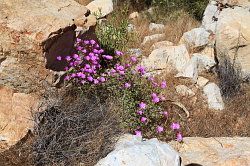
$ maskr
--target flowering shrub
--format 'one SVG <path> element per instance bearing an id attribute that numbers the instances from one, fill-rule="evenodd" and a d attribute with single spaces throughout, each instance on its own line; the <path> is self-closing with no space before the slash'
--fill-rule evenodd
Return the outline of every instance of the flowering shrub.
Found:
<path id="1" fill-rule="evenodd" d="M 136 135 L 146 137 L 148 138 L 157 135 L 165 136 L 175 134 L 178 141 L 182 140 L 179 123 L 171 123 L 168 111 L 166 111 L 162 105 L 166 99 L 161 92 L 167 86 L 166 81 L 157 82 L 154 77 L 146 76 L 146 68 L 137 64 L 137 57 L 132 56 L 123 61 L 124 53 L 120 51 L 116 51 L 111 55 L 107 55 L 95 40 L 85 40 L 77 39 L 75 46 L 78 52 L 70 56 L 65 57 L 65 59 L 59 56 L 56 58 L 60 61 L 64 60 L 68 62 L 68 66 L 64 69 L 67 71 L 66 81 L 82 88 L 82 89 L 103 88 L 115 98 L 118 104 L 122 105 L 122 114 L 121 112 L 122 123 L 125 128 Z"/>

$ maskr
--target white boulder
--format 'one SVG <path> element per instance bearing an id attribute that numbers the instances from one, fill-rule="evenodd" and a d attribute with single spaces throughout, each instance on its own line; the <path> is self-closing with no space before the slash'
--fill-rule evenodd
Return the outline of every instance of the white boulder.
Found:
<path id="1" fill-rule="evenodd" d="M 204 85 L 203 91 L 205 95 L 207 98 L 208 106 L 210 109 L 219 110 L 223 110 L 224 108 L 224 103 L 221 95 L 220 88 L 214 83 L 210 83 L 205 86 Z"/>
<path id="2" fill-rule="evenodd" d="M 190 60 L 183 68 L 180 73 L 177 74 L 176 77 L 181 77 L 192 78 L 196 83 L 198 76 L 199 72 L 201 72 L 207 70 L 208 70 L 215 65 L 216 65 L 214 58 L 206 55 L 195 53 Z"/>
<path id="3" fill-rule="evenodd" d="M 208 32 L 203 28 L 195 28 L 190 31 L 184 33 L 180 41 L 181 44 L 185 44 L 190 47 L 193 48 L 194 48 L 207 45 L 209 43 L 209 39 L 210 33 Z"/>
<path id="4" fill-rule="evenodd" d="M 228 55 L 231 60 L 236 60 L 236 63 L 240 64 L 242 68 L 243 73 L 243 77 L 250 75 L 250 14 L 249 9 L 247 9 L 240 7 L 234 7 L 233 9 L 231 8 L 223 9 L 219 16 L 216 34 L 216 47 L 218 54 L 218 59 L 219 61 L 223 60 L 224 54 Z"/>
<path id="5" fill-rule="evenodd" d="M 218 18 L 219 13 L 218 8 L 215 1 L 211 1 L 206 8 L 203 15 L 202 26 L 205 29 L 209 31 L 212 31 L 214 34 L 216 30 L 216 26 L 217 22 L 214 19 L 214 18 Z"/>
<path id="6" fill-rule="evenodd" d="M 149 30 L 152 31 L 160 31 L 164 30 L 165 26 L 166 25 L 161 24 L 151 23 L 149 25 Z"/>
<path id="7" fill-rule="evenodd" d="M 113 1 L 111 0 L 95 0 L 91 2 L 86 6 L 89 10 L 90 10 L 92 14 L 96 14 L 97 16 L 97 17 L 101 18 L 99 17 L 103 17 L 107 15 L 113 11 Z"/>
<path id="8" fill-rule="evenodd" d="M 184 66 L 188 63 L 190 59 L 189 54 L 187 50 L 185 45 L 181 45 L 177 46 L 171 46 L 159 49 L 153 50 L 150 55 L 142 60 L 142 64 L 147 68 L 151 70 L 159 70 L 176 71 L 180 72 Z"/>
<path id="9" fill-rule="evenodd" d="M 152 45 L 151 49 L 153 50 L 166 47 L 175 45 L 171 42 L 169 41 L 159 41 L 161 42 L 157 42 Z"/>
<path id="10" fill-rule="evenodd" d="M 104 158 L 99 161 L 96 165 L 97 166 L 179 166 L 180 164 L 180 159 L 178 153 L 170 146 L 166 143 L 161 142 L 156 139 L 156 138 L 144 141 L 142 141 L 142 138 L 137 136 L 129 135 L 124 135 L 118 142 L 114 150 Z"/>

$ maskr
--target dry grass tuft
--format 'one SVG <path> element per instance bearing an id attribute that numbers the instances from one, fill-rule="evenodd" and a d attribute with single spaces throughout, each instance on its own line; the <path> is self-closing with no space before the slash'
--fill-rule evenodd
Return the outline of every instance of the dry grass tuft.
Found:
<path id="1" fill-rule="evenodd" d="M 73 166 L 77 165 L 92 166 L 96 164 L 99 160 L 107 155 L 112 149 L 118 137 L 122 132 L 119 122 L 119 115 L 116 110 L 116 108 L 112 101 L 107 100 L 107 95 L 103 99 L 104 96 L 91 92 L 84 94 L 78 90 L 67 90 L 58 94 L 48 94 L 49 101 L 45 101 L 49 107 L 44 111 L 36 115 L 36 124 L 34 131 L 34 135 L 28 140 L 24 140 L 7 151 L 0 153 L 0 166 L 25 165 L 25 166 L 34 165 L 44 166 L 51 165 L 66 165 Z"/>
<path id="2" fill-rule="evenodd" d="M 207 105 L 206 100 L 202 93 L 202 89 L 197 89 L 192 82 L 187 79 L 179 78 L 174 78 L 172 74 L 167 74 L 164 76 L 168 83 L 168 87 L 165 93 L 168 99 L 176 100 L 180 102 L 187 108 L 190 113 L 190 118 L 186 119 L 182 122 L 182 129 L 185 137 L 189 136 L 194 137 L 194 136 L 205 137 L 222 137 L 245 136 L 250 136 L 250 106 L 250 86 L 248 83 L 242 87 L 242 92 L 229 99 L 225 100 L 225 109 L 222 111 L 216 111 L 208 109 L 206 106 Z M 192 89 L 197 95 L 193 97 L 181 97 L 176 93 L 175 88 L 178 85 L 185 85 Z M 172 109 L 171 108 L 170 112 L 181 113 L 180 110 Z M 180 117 L 176 116 L 176 122 Z M 217 78 L 213 78 L 214 80 L 218 82 Z M 212 78 L 209 80 L 213 81 Z"/>
<path id="3" fill-rule="evenodd" d="M 172 15 L 164 15 L 164 13 L 158 13 L 162 15 L 156 17 L 162 17 L 164 18 L 165 30 L 156 32 L 157 31 L 150 32 L 149 29 L 149 24 L 153 21 L 148 18 L 150 17 L 142 17 L 132 21 L 132 24 L 134 24 L 136 28 L 136 32 L 135 33 L 137 41 L 133 41 L 133 42 L 129 45 L 134 47 L 141 48 L 145 56 L 149 55 L 152 51 L 151 47 L 154 42 L 155 44 L 155 40 L 143 46 L 141 44 L 145 36 L 151 35 L 159 33 L 160 34 L 165 34 L 165 37 L 159 40 L 160 41 L 168 41 L 173 42 L 177 46 L 179 42 L 184 33 L 190 30 L 199 26 L 201 22 L 199 22 L 192 17 L 187 13 L 183 11 L 176 11 L 176 13 L 172 13 Z M 156 12 L 155 15 L 157 14 Z"/>
<path id="4" fill-rule="evenodd" d="M 180 14 L 176 20 L 172 20 L 167 21 L 166 26 L 165 35 L 166 33 L 166 39 L 164 40 L 170 41 L 176 44 L 178 44 L 180 40 L 184 33 L 191 30 L 192 29 L 200 26 L 200 22 L 199 22 L 195 19 L 192 17 L 187 13 L 183 11 L 181 11 Z"/>

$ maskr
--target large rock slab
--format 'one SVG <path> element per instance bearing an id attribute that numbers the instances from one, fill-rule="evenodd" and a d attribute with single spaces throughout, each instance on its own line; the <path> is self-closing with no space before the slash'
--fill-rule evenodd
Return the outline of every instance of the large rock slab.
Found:
<path id="1" fill-rule="evenodd" d="M 184 66 L 188 63 L 190 59 L 189 54 L 187 50 L 185 45 L 180 45 L 178 46 L 171 46 L 158 49 L 152 51 L 149 57 L 145 58 L 142 60 L 142 64 L 150 70 L 161 70 L 172 71 L 174 70 L 180 72 Z"/>
<path id="2" fill-rule="evenodd" d="M 195 28 L 187 32 L 185 32 L 180 40 L 181 45 L 182 44 L 186 44 L 188 47 L 193 48 L 201 47 L 207 45 L 209 43 L 209 39 L 210 33 L 208 32 L 203 28 Z"/>
<path id="3" fill-rule="evenodd" d="M 235 8 L 231 8 L 223 9 L 220 14 L 218 18 L 217 28 L 216 33 L 216 48 L 218 53 L 218 57 L 219 61 L 223 58 L 225 54 L 228 55 L 231 60 L 235 59 L 237 63 L 241 65 L 243 71 L 243 75 L 246 76 L 250 74 L 250 18 L 250 13 L 249 9 L 245 9 L 240 7 L 233 7 Z"/>
<path id="4" fill-rule="evenodd" d="M 207 98 L 208 106 L 210 109 L 219 110 L 223 110 L 224 108 L 224 103 L 221 95 L 220 88 L 214 83 L 210 83 L 205 86 L 204 85 L 203 91 L 205 95 Z"/>
<path id="5" fill-rule="evenodd" d="M 84 22 L 85 18 L 85 14 L 87 13 L 87 8 L 81 5 L 73 0 L 64 0 L 66 1 L 56 0 L 51 1 L 49 0 L 28 0 L 30 1 L 22 0 L 7 0 L 3 1 L 0 1 L 0 45 L 3 49 L 7 51 L 15 49 L 22 50 L 29 50 L 27 49 L 37 50 L 39 44 L 48 37 L 51 32 L 54 32 L 73 24 L 73 20 L 81 18 Z"/>
<path id="6" fill-rule="evenodd" d="M 156 139 L 157 138 L 144 141 L 142 141 L 142 138 L 137 136 L 130 135 L 126 135 L 121 138 L 120 139 L 117 144 L 114 151 L 113 151 L 104 158 L 97 163 L 96 166 L 179 166 L 180 164 L 180 159 L 178 153 L 170 146 L 166 143 L 161 142 Z"/>
<path id="7" fill-rule="evenodd" d="M 47 70 L 45 69 L 43 61 L 39 60 L 36 59 L 37 53 L 23 53 L 25 54 L 20 54 L 22 57 L 12 57 L 12 55 L 8 56 L 3 56 L 2 62 L 0 62 L 0 86 L 4 85 L 23 93 L 28 93 L 36 91 L 44 90 L 44 87 L 50 82 L 47 82 L 50 77 L 51 77 L 51 73 Z"/>
<path id="8" fill-rule="evenodd" d="M 169 143 L 178 150 L 182 159 L 183 165 L 194 163 L 199 164 L 203 166 L 250 166 L 250 137 L 234 137 L 230 138 L 226 137 L 211 138 L 191 137 L 185 137 L 183 141 L 185 143 L 181 144 L 174 142 Z"/>
<path id="9" fill-rule="evenodd" d="M 17 142 L 27 134 L 28 130 L 33 128 L 34 124 L 33 118 L 32 115 L 36 110 L 38 102 L 38 96 L 31 94 L 19 93 L 9 88 L 0 86 L 0 138 L 1 138 L 0 142 L 8 143 L 6 144 L 9 146 L 13 145 Z"/>

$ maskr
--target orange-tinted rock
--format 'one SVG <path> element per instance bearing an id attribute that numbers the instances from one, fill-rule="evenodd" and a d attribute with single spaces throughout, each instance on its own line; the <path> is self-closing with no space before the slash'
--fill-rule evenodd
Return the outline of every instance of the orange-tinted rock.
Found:
<path id="1" fill-rule="evenodd" d="M 17 93 L 13 90 L 9 88 L 5 87 L 0 87 L 0 130 L 0 135 L 3 140 L 0 140 L 8 144 L 8 146 L 13 145 L 18 141 L 25 136 L 28 130 L 33 128 L 34 123 L 32 115 L 36 110 L 38 102 L 38 98 L 39 97 L 34 94 Z"/>

